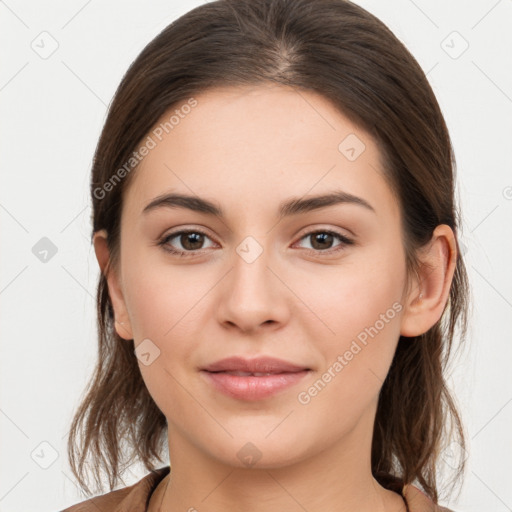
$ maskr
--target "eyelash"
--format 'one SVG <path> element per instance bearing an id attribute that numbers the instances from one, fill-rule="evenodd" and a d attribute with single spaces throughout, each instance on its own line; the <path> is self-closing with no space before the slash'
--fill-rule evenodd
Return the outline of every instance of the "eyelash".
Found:
<path id="1" fill-rule="evenodd" d="M 157 242 L 157 246 L 162 246 L 163 250 L 179 257 L 191 257 L 196 256 L 200 249 L 195 251 L 181 251 L 171 248 L 167 245 L 171 239 L 183 234 L 201 234 L 209 238 L 210 238 L 205 232 L 199 229 L 194 229 L 192 230 L 183 230 L 174 232 L 167 235 Z M 328 254 L 330 255 L 339 251 L 344 250 L 344 246 L 353 245 L 354 241 L 342 234 L 332 230 L 324 229 L 326 230 L 317 230 L 311 231 L 303 235 L 299 240 L 299 241 L 312 235 L 320 233 L 332 235 L 338 239 L 341 243 L 337 247 L 325 250 L 305 249 L 309 252 L 312 252 L 316 254 Z"/>

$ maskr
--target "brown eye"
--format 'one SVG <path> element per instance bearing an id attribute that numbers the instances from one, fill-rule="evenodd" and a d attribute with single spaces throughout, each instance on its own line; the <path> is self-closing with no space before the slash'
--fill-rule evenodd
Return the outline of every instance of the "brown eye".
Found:
<path id="1" fill-rule="evenodd" d="M 187 250 L 194 250 L 201 249 L 204 242 L 204 235 L 201 233 L 193 232 L 190 232 L 179 235 L 179 240 L 183 248 Z"/>
<path id="2" fill-rule="evenodd" d="M 170 234 L 164 237 L 159 243 L 167 252 L 181 256 L 193 256 L 195 251 L 199 251 L 205 248 L 204 245 L 206 240 L 210 238 L 204 233 L 198 230 L 182 230 Z"/>
<path id="3" fill-rule="evenodd" d="M 331 248 L 334 241 L 333 235 L 326 233 L 317 233 L 310 235 L 312 242 L 312 248 L 321 250 Z"/>
<path id="4" fill-rule="evenodd" d="M 301 238 L 301 240 L 310 240 L 310 246 L 305 248 L 317 252 L 333 252 L 338 250 L 342 250 L 344 246 L 353 244 L 353 241 L 340 233 L 327 230 L 319 230 L 308 233 Z M 338 244 L 334 245 L 336 240 L 339 240 Z"/>

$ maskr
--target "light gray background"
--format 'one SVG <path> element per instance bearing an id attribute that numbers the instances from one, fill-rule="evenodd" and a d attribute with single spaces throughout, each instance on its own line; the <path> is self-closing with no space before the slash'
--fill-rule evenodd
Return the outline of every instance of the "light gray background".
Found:
<path id="1" fill-rule="evenodd" d="M 1 436 L 0 511 L 56 511 L 84 499 L 73 482 L 66 457 L 66 433 L 96 358 L 95 284 L 99 270 L 90 241 L 89 173 L 92 157 L 108 105 L 124 72 L 143 47 L 175 18 L 203 2 L 197 1 L 111 1 L 25 2 L 10 0 L 0 3 L 0 110 L 2 185 L 0 189 L 1 261 L 0 271 L 1 351 L 1 383 L 0 422 Z M 512 1 L 357 0 L 360 4 L 385 22 L 406 45 L 426 72 L 445 116 L 453 140 L 458 166 L 458 185 L 464 216 L 463 237 L 474 300 L 468 349 L 456 363 L 451 381 L 465 419 L 469 445 L 469 468 L 460 499 L 446 504 L 458 511 L 512 511 L 512 377 L 512 279 L 511 264 L 512 176 Z M 32 250 L 44 236 L 56 246 L 57 252 L 43 263 Z M 134 467 L 125 477 L 127 486 L 147 474 L 142 467 Z"/>

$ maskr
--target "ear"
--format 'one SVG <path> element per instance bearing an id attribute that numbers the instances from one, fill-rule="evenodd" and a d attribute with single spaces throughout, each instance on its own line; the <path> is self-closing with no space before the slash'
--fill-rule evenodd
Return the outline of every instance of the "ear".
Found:
<path id="1" fill-rule="evenodd" d="M 119 278 L 115 269 L 110 266 L 110 254 L 107 242 L 108 236 L 106 230 L 102 229 L 94 233 L 93 240 L 95 252 L 102 274 L 104 274 L 107 280 L 109 294 L 114 311 L 115 319 L 115 329 L 119 336 L 126 340 L 133 340 L 133 334 Z"/>
<path id="2" fill-rule="evenodd" d="M 433 233 L 431 240 L 419 251 L 420 267 L 416 281 L 406 296 L 404 312 L 401 321 L 401 335 L 407 337 L 418 336 L 428 331 L 441 317 L 448 298 L 457 260 L 457 248 L 454 233 L 448 225 L 443 224 L 437 226 Z"/>

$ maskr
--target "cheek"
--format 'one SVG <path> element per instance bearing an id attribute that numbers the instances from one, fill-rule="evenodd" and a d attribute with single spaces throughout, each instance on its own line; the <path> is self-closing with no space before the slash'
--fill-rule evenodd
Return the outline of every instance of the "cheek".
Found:
<path id="1" fill-rule="evenodd" d="M 382 329 L 381 316 L 385 315 L 385 320 L 395 320 L 385 324 L 396 323 L 402 295 L 405 275 L 405 261 L 400 253 L 391 248 L 381 247 L 378 253 L 380 257 L 374 257 L 373 250 L 361 251 L 336 265 L 319 265 L 312 271 L 310 267 L 289 275 L 288 279 L 294 283 L 294 290 L 305 306 L 301 305 L 310 328 L 316 326 L 316 338 L 327 342 L 328 346 L 338 345 L 356 337 L 367 328 L 376 324 Z"/>
<path id="2" fill-rule="evenodd" d="M 319 369 L 321 380 L 318 384 L 318 404 L 329 408 L 329 403 L 349 404 L 356 396 L 358 405 L 363 407 L 375 398 L 389 369 L 400 334 L 400 319 L 403 306 L 400 302 L 405 274 L 405 262 L 396 251 L 383 248 L 378 259 L 361 253 L 360 258 L 334 268 L 326 267 L 312 278 L 305 275 L 296 281 L 300 286 L 297 294 L 303 298 L 314 315 L 306 316 L 302 327 L 308 331 L 315 350 L 320 354 L 323 367 Z"/>
<path id="3" fill-rule="evenodd" d="M 170 263 L 165 264 L 165 255 L 150 263 L 150 258 L 142 256 L 133 256 L 130 260 L 126 259 L 126 298 L 127 306 L 129 311 L 135 340 L 154 337 L 165 342 L 182 333 L 191 334 L 189 330 L 197 321 L 197 313 L 201 308 L 200 301 L 207 295 L 213 284 L 213 277 L 207 267 L 196 265 L 174 265 Z"/>
<path id="4" fill-rule="evenodd" d="M 161 411 L 186 410 L 190 397 L 179 384 L 186 382 L 190 368 L 194 366 L 197 354 L 200 349 L 201 333 L 204 320 L 201 316 L 202 305 L 201 301 L 212 287 L 212 276 L 205 275 L 207 271 L 198 272 L 199 266 L 185 270 L 184 266 L 149 265 L 139 264 L 130 268 L 137 270 L 126 275 L 126 298 L 129 309 L 136 349 L 140 346 L 140 353 L 144 342 L 149 348 L 149 353 L 158 355 L 147 365 L 138 360 L 141 375 L 150 394 Z"/>

